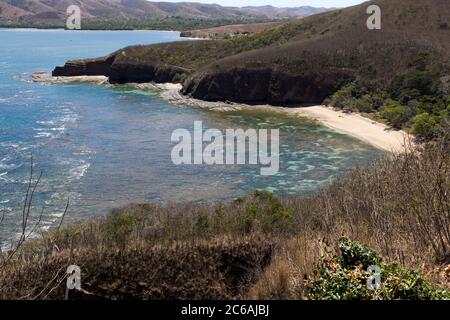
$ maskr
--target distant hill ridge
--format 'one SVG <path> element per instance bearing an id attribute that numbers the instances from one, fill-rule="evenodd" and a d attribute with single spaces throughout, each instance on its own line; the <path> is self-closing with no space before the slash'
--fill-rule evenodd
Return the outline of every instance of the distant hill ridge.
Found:
<path id="1" fill-rule="evenodd" d="M 230 19 L 234 21 L 241 21 L 258 19 L 264 21 L 284 18 L 301 17 L 328 10 L 324 8 L 303 7 L 295 8 L 277 8 L 269 6 L 261 7 L 246 7 L 242 8 L 232 7 L 225 7 L 214 4 L 205 4 L 190 2 L 179 3 L 159 2 L 154 2 L 143 0 L 0 0 L 0 21 L 12 23 L 25 23 L 47 25 L 64 22 L 67 8 L 71 5 L 77 5 L 81 8 L 82 16 L 90 21 L 147 21 L 153 19 L 161 19 L 173 17 L 188 19 L 202 19 L 211 20 Z"/>

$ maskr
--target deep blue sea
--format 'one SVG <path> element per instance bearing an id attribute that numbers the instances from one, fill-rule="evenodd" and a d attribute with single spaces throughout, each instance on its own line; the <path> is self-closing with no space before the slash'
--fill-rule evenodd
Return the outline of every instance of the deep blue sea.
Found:
<path id="1" fill-rule="evenodd" d="M 70 59 L 102 56 L 129 45 L 154 43 L 180 40 L 178 32 L 134 31 L 84 31 L 0 29 L 0 208 L 6 217 L 0 227 L 0 242 L 5 242 L 19 232 L 18 225 L 30 170 L 30 159 L 33 154 L 35 175 L 43 174 L 33 202 L 33 219 L 43 212 L 42 229 L 57 224 L 69 197 L 70 203 L 67 219 L 72 220 L 104 214 L 113 208 L 136 202 L 208 201 L 231 200 L 257 188 L 270 190 L 280 194 L 307 194 L 329 184 L 335 176 L 359 164 L 367 163 L 380 156 L 381 152 L 366 144 L 308 121 L 268 112 L 243 111 L 229 112 L 214 112 L 191 107 L 175 106 L 158 98 L 154 93 L 124 86 L 114 88 L 89 84 L 54 85 L 30 82 L 30 75 L 37 71 L 48 71 Z M 259 166 L 219 166 L 193 165 L 175 166 L 171 161 L 171 150 L 174 145 L 170 140 L 172 131 L 178 128 L 192 129 L 195 120 L 202 120 L 205 128 L 280 128 L 280 172 L 274 176 L 260 176 Z"/>

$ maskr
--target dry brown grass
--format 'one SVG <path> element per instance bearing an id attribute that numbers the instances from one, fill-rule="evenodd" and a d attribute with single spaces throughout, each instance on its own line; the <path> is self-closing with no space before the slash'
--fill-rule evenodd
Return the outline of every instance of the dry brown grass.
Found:
<path id="1" fill-rule="evenodd" d="M 306 275 L 311 275 L 320 258 L 324 255 L 328 248 L 322 239 L 314 238 L 314 234 L 309 236 L 303 233 L 288 240 L 282 250 L 273 257 L 270 265 L 263 271 L 258 282 L 248 291 L 247 298 L 257 300 L 261 299 L 265 300 L 276 299 L 302 299 L 303 281 Z"/>
<path id="2" fill-rule="evenodd" d="M 3 271 L 0 277 L 0 299 L 64 299 L 66 280 L 66 270 L 69 265 L 76 264 L 81 268 L 83 289 L 91 294 L 78 298 L 101 299 L 229 299 L 242 298 L 251 284 L 255 282 L 256 275 L 269 263 L 273 248 L 273 242 L 263 237 L 244 237 L 238 239 L 224 236 L 204 241 L 178 241 L 152 246 L 145 243 L 128 242 L 125 248 L 112 247 L 94 248 L 85 248 L 79 247 L 71 249 L 55 250 L 49 255 L 32 255 Z"/>
<path id="3" fill-rule="evenodd" d="M 224 298 L 297 299 L 303 297 L 303 278 L 310 275 L 322 256 L 336 253 L 335 244 L 342 235 L 368 245 L 387 259 L 400 261 L 407 268 L 420 269 L 431 282 L 442 287 L 449 287 L 450 235 L 450 132 L 446 132 L 440 141 L 425 145 L 398 155 L 392 155 L 369 167 L 359 167 L 340 177 L 330 186 L 309 197 L 290 197 L 279 200 L 267 193 L 254 193 L 227 205 L 172 204 L 162 205 L 150 204 L 132 205 L 113 212 L 110 216 L 77 224 L 69 224 L 59 229 L 53 230 L 43 237 L 24 244 L 17 253 L 0 272 L 1 298 L 62 298 L 66 267 L 72 263 L 80 265 L 83 271 L 83 286 L 98 298 L 168 299 L 183 298 Z"/>

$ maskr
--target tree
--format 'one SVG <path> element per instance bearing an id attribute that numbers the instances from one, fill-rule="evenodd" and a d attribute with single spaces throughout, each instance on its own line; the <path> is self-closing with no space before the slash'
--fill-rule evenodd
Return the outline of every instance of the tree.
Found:
<path id="1" fill-rule="evenodd" d="M 423 139 L 428 140 L 434 137 L 436 133 L 437 126 L 438 124 L 435 118 L 428 113 L 424 112 L 416 116 L 413 123 L 412 130 L 413 128 L 413 133 L 417 135 L 418 137 Z"/>
<path id="2" fill-rule="evenodd" d="M 406 107 L 402 105 L 397 102 L 394 101 L 386 107 L 384 109 L 382 112 L 382 116 L 387 120 L 389 124 L 395 128 L 399 129 L 409 120 L 407 107 Z"/>

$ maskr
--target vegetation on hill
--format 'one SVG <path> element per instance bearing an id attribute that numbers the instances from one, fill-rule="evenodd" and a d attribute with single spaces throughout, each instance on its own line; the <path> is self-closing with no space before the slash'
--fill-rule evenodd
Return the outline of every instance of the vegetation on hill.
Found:
<path id="1" fill-rule="evenodd" d="M 0 261 L 0 298 L 63 299 L 65 268 L 71 264 L 78 264 L 83 270 L 82 286 L 87 292 L 76 298 L 135 298 L 139 299 L 170 298 L 236 298 L 383 299 L 433 299 L 448 298 L 448 293 L 434 287 L 449 288 L 450 264 L 450 203 L 448 191 L 450 183 L 450 140 L 447 132 L 439 141 L 427 144 L 414 151 L 388 157 L 368 167 L 357 168 L 339 178 L 330 186 L 313 195 L 302 197 L 278 198 L 266 191 L 256 191 L 229 204 L 145 204 L 131 205 L 115 211 L 107 217 L 80 223 L 70 223 L 23 245 L 11 259 Z M 381 266 L 383 288 L 370 293 L 362 284 L 368 262 Z M 371 247 L 374 251 L 354 242 L 340 240 L 343 236 Z"/>
<path id="2" fill-rule="evenodd" d="M 61 0 L 28 0 L 24 1 L 10 0 L 0 0 L 0 26 L 7 27 L 64 28 L 67 16 L 66 11 L 70 5 L 76 5 L 80 7 L 82 16 L 82 29 L 117 30 L 144 29 L 169 30 L 185 30 L 203 28 L 208 28 L 232 24 L 242 24 L 272 21 L 305 16 L 326 11 L 326 8 L 301 7 L 288 10 L 279 9 L 269 10 L 265 7 L 240 8 L 234 7 L 225 7 L 214 4 L 206 4 L 191 2 L 178 3 L 160 2 L 155 2 L 144 0 L 125 0 L 121 1 L 105 0 L 101 1 L 93 0 L 77 0 L 73 1 Z"/>
<path id="3" fill-rule="evenodd" d="M 185 31 L 195 29 L 199 29 L 212 28 L 236 24 L 254 24 L 267 22 L 273 20 L 265 18 L 225 18 L 210 19 L 181 17 L 165 17 L 149 19 L 128 19 L 124 20 L 116 19 L 82 19 L 82 30 L 157 30 L 180 31 Z M 8 20 L 0 18 L 0 27 L 9 28 L 34 28 L 45 29 L 66 28 L 66 23 L 64 19 L 52 20 L 33 20 L 29 21 L 25 19 L 13 20 Z"/>
<path id="4" fill-rule="evenodd" d="M 375 94 L 379 91 L 397 90 L 389 86 L 394 78 L 403 74 L 407 76 L 417 70 L 423 73 L 437 84 L 449 69 L 449 53 L 450 34 L 447 29 L 442 28 L 442 23 L 450 13 L 450 5 L 446 2 L 438 0 L 426 1 L 377 1 L 383 12 L 382 30 L 369 30 L 366 25 L 367 16 L 366 11 L 367 3 L 358 6 L 326 13 L 287 23 L 279 27 L 257 34 L 239 38 L 232 42 L 234 46 L 233 55 L 214 62 L 194 72 L 185 83 L 183 92 L 199 99 L 256 102 L 267 102 L 275 104 L 306 103 L 322 103 L 324 99 L 343 87 L 355 83 L 367 89 L 368 93 Z M 405 83 L 398 90 L 405 90 L 412 85 Z M 435 92 L 419 92 L 424 96 L 438 94 Z M 397 12 L 409 12 L 402 15 Z M 440 70 L 439 76 L 434 70 Z M 442 111 L 442 103 L 438 108 Z"/>
<path id="5" fill-rule="evenodd" d="M 368 3 L 353 7 L 320 14 L 303 19 L 290 21 L 264 31 L 221 40 L 188 42 L 131 47 L 117 51 L 112 66 L 112 82 L 167 81 L 183 83 L 183 93 L 199 99 L 217 101 L 229 101 L 283 105 L 311 103 L 324 103 L 351 111 L 363 112 L 398 129 L 407 129 L 423 140 L 433 139 L 448 119 L 449 108 L 450 32 L 447 20 L 450 15 L 450 4 L 444 0 L 398 1 L 381 0 L 376 2 L 382 9 L 382 30 L 368 30 L 366 24 Z M 139 73 L 147 76 L 135 76 Z"/>
<path id="6" fill-rule="evenodd" d="M 186 31 L 181 33 L 181 37 L 205 38 L 210 39 L 227 39 L 264 31 L 265 30 L 272 29 L 277 26 L 282 24 L 286 21 L 281 21 L 260 23 L 246 24 L 230 24 L 218 27 L 212 28 L 201 29 L 193 30 Z"/>
<path id="7" fill-rule="evenodd" d="M 324 102 L 327 104 L 345 110 L 359 112 L 367 114 L 378 120 L 385 122 L 394 128 L 410 130 L 417 137 L 422 140 L 434 139 L 450 121 L 450 85 L 449 69 L 443 66 L 430 71 L 417 65 L 416 69 L 395 76 L 386 89 L 371 90 L 356 83 L 350 84 L 340 89 Z"/>

